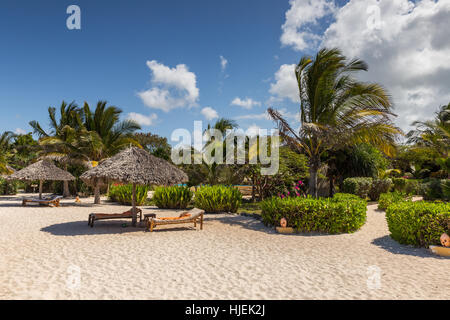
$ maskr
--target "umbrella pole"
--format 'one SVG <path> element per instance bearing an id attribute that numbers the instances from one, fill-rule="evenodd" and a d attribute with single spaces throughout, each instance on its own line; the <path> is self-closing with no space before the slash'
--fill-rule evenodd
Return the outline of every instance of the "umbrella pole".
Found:
<path id="1" fill-rule="evenodd" d="M 132 223 L 133 227 L 135 227 L 137 222 L 137 218 L 136 203 L 136 185 L 137 184 L 133 183 L 132 192 L 133 193 L 132 198 Z"/>
<path id="2" fill-rule="evenodd" d="M 43 181 L 41 180 L 39 180 L 39 199 L 42 199 L 43 183 Z"/>

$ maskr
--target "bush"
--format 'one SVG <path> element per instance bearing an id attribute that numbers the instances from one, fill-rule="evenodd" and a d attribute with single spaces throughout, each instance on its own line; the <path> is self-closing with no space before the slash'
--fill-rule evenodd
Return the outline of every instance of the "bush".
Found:
<path id="1" fill-rule="evenodd" d="M 167 209 L 185 209 L 188 205 L 192 199 L 193 193 L 188 187 L 173 186 L 171 187 L 157 187 L 154 194 L 152 199 L 158 208 Z"/>
<path id="2" fill-rule="evenodd" d="M 381 194 L 379 198 L 378 205 L 378 209 L 385 210 L 392 204 L 395 203 L 406 200 L 406 195 L 402 193 L 394 191 L 395 192 L 390 192 Z"/>
<path id="3" fill-rule="evenodd" d="M 379 200 L 380 195 L 383 193 L 389 192 L 390 188 L 392 184 L 392 180 L 390 179 L 373 179 L 372 184 L 368 195 L 369 195 L 370 200 L 375 201 Z"/>
<path id="4" fill-rule="evenodd" d="M 440 244 L 440 237 L 442 233 L 449 231 L 450 215 L 450 203 L 432 203 L 424 201 L 418 201 L 416 202 L 396 202 L 387 208 L 386 217 L 389 229 L 392 238 L 402 244 L 427 247 L 434 244 Z"/>
<path id="5" fill-rule="evenodd" d="M 432 179 L 427 182 L 421 184 L 419 188 L 421 194 L 425 200 L 449 200 L 449 194 L 450 179 Z"/>
<path id="6" fill-rule="evenodd" d="M 401 193 L 405 192 L 406 185 L 407 183 L 407 179 L 403 178 L 394 178 L 392 179 L 393 185 L 393 191 L 396 191 Z"/>
<path id="7" fill-rule="evenodd" d="M 406 183 L 404 192 L 408 195 L 415 195 L 419 194 L 419 180 L 411 179 L 406 179 Z"/>
<path id="8" fill-rule="evenodd" d="M 357 195 L 362 199 L 366 199 L 368 195 L 371 188 L 372 182 L 372 178 L 362 177 L 356 177 L 354 178 L 346 178 L 343 182 L 343 192 L 346 193 Z"/>
<path id="9" fill-rule="evenodd" d="M 238 189 L 233 187 L 229 187 L 220 185 L 213 186 L 205 186 L 201 187 L 196 191 L 194 201 L 195 207 L 205 210 L 207 212 L 227 212 L 236 213 L 242 201 L 242 195 Z"/>
<path id="10" fill-rule="evenodd" d="M 13 195 L 17 194 L 17 183 L 13 181 L 9 181 L 2 178 L 0 178 L 0 195 Z"/>
<path id="11" fill-rule="evenodd" d="M 304 198 L 300 197 L 294 198 L 285 198 L 273 197 L 261 202 L 262 216 L 263 222 L 267 225 L 278 226 L 280 219 L 284 217 L 287 221 L 288 225 L 301 232 L 310 232 L 315 231 L 333 234 L 338 233 L 347 233 L 356 231 L 366 222 L 366 201 L 354 195 L 337 194 L 332 198 Z"/>
<path id="12" fill-rule="evenodd" d="M 119 203 L 125 205 L 132 205 L 132 184 L 125 185 L 115 184 L 110 187 L 108 196 L 111 200 Z M 148 192 L 149 190 L 148 186 L 136 186 L 136 205 L 139 206 L 144 205 L 147 199 Z"/>

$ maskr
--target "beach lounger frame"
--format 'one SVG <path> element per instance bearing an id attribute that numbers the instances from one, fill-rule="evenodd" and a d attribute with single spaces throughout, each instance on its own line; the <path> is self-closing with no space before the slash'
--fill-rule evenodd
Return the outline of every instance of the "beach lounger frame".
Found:
<path id="1" fill-rule="evenodd" d="M 64 197 L 60 196 L 56 196 L 49 199 L 22 199 L 22 206 L 26 206 L 27 203 L 37 203 L 41 205 L 46 205 L 50 206 L 59 207 L 60 205 L 60 200 Z"/>
<path id="2" fill-rule="evenodd" d="M 161 225 L 182 224 L 189 223 L 193 223 L 195 228 L 197 227 L 197 223 L 201 224 L 200 225 L 200 230 L 203 230 L 204 210 L 199 209 L 195 208 L 187 212 L 191 215 L 187 217 L 180 217 L 176 219 L 170 220 L 166 220 L 159 218 L 146 218 L 145 223 L 146 227 L 146 231 L 154 232 L 152 231 L 156 226 Z"/>
<path id="3" fill-rule="evenodd" d="M 132 219 L 133 215 L 131 211 L 132 210 L 130 210 L 123 213 L 115 214 L 95 213 L 93 213 L 89 214 L 88 221 L 88 225 L 93 228 L 95 220 L 96 221 L 102 220 L 121 219 Z M 142 219 L 142 210 L 138 208 L 136 208 L 138 214 L 139 212 L 139 221 L 143 220 Z"/>

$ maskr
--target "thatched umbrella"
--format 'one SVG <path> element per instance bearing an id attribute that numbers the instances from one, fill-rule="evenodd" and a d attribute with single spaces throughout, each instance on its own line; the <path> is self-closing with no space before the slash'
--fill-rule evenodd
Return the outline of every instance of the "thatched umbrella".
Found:
<path id="1" fill-rule="evenodd" d="M 133 211 L 133 226 L 135 226 L 137 218 L 136 209 L 136 185 L 170 185 L 185 182 L 189 179 L 184 172 L 165 160 L 154 156 L 142 149 L 135 147 L 131 147 L 104 161 L 94 168 L 82 174 L 80 178 L 85 182 L 92 185 L 96 184 L 100 181 L 105 182 L 110 182 L 133 183 L 133 197 L 132 201 Z"/>
<path id="2" fill-rule="evenodd" d="M 6 178 L 9 180 L 15 180 L 30 181 L 39 180 L 39 198 L 42 199 L 42 188 L 44 180 L 57 181 L 68 181 L 75 180 L 75 178 L 72 174 L 57 167 L 52 161 L 44 159 L 32 164 L 25 168 L 16 172 Z"/>

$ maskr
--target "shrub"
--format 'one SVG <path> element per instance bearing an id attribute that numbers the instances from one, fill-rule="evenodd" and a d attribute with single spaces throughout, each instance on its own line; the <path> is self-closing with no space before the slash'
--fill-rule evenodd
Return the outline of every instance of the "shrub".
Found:
<path id="1" fill-rule="evenodd" d="M 13 195 L 17 194 L 17 183 L 13 181 L 9 181 L 2 178 L 0 178 L 0 195 Z"/>
<path id="2" fill-rule="evenodd" d="M 383 193 L 389 192 L 390 188 L 392 184 L 392 180 L 390 179 L 373 179 L 372 184 L 369 192 L 369 196 L 370 200 L 375 201 L 379 200 L 380 195 Z"/>
<path id="3" fill-rule="evenodd" d="M 188 187 L 176 186 L 170 187 L 157 187 L 154 194 L 152 199 L 158 208 L 167 209 L 185 209 L 188 205 L 192 199 L 193 193 Z"/>
<path id="4" fill-rule="evenodd" d="M 406 179 L 406 182 L 404 192 L 408 195 L 415 195 L 419 194 L 419 180 L 411 179 Z"/>
<path id="5" fill-rule="evenodd" d="M 285 218 L 290 226 L 301 232 L 310 232 L 315 231 L 333 234 L 338 233 L 347 233 L 356 231 L 366 222 L 366 201 L 354 195 L 337 194 L 332 198 L 303 198 L 299 197 L 295 198 L 285 198 L 273 197 L 261 202 L 262 216 L 263 222 L 267 225 L 271 225 L 278 226 L 281 218 Z"/>
<path id="6" fill-rule="evenodd" d="M 449 200 L 449 191 L 450 179 L 432 179 L 427 182 L 421 184 L 419 188 L 421 194 L 425 200 Z"/>
<path id="7" fill-rule="evenodd" d="M 379 198 L 378 205 L 378 209 L 385 210 L 392 204 L 395 203 L 406 200 L 406 195 L 402 193 L 394 191 L 395 192 L 389 192 L 381 194 Z"/>
<path id="8" fill-rule="evenodd" d="M 132 205 L 132 184 L 124 185 L 115 184 L 111 186 L 108 195 L 111 200 L 119 203 L 125 205 Z M 136 186 L 136 205 L 140 206 L 146 203 L 148 191 L 149 190 L 148 186 Z"/>
<path id="9" fill-rule="evenodd" d="M 372 178 L 362 177 L 357 177 L 353 178 L 346 178 L 343 182 L 343 192 L 352 194 L 357 195 L 362 199 L 366 199 L 371 188 L 372 182 Z"/>
<path id="10" fill-rule="evenodd" d="M 407 181 L 407 179 L 401 178 L 394 178 L 392 179 L 393 185 L 393 191 L 394 191 L 401 192 L 399 193 L 405 192 L 406 185 Z"/>
<path id="11" fill-rule="evenodd" d="M 396 202 L 387 208 L 386 217 L 389 229 L 392 238 L 402 244 L 428 247 L 429 245 L 440 244 L 440 237 L 442 233 L 449 231 L 450 215 L 450 203 L 432 203 L 424 201 L 418 201 L 416 202 Z"/>
<path id="12" fill-rule="evenodd" d="M 205 186 L 201 187 L 196 191 L 194 201 L 195 207 L 205 210 L 207 212 L 227 212 L 236 213 L 242 201 L 242 195 L 238 189 L 233 187 L 229 187 L 220 185 L 213 186 Z"/>

